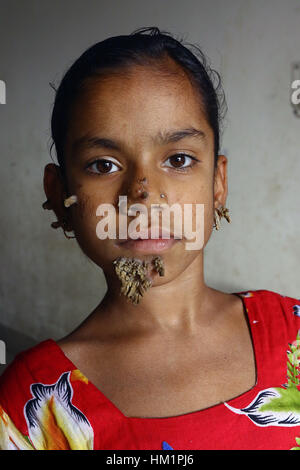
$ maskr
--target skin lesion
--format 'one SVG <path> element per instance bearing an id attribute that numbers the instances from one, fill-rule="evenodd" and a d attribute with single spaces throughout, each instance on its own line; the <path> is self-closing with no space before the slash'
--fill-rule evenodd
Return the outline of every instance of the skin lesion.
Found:
<path id="1" fill-rule="evenodd" d="M 116 274 L 121 282 L 121 294 L 125 295 L 133 304 L 139 304 L 141 299 L 146 291 L 152 286 L 152 281 L 148 273 L 149 267 L 155 270 L 160 276 L 164 276 L 165 273 L 163 260 L 161 256 L 155 256 L 150 263 L 146 260 L 142 261 L 138 258 L 122 257 L 118 257 L 113 263 Z"/>

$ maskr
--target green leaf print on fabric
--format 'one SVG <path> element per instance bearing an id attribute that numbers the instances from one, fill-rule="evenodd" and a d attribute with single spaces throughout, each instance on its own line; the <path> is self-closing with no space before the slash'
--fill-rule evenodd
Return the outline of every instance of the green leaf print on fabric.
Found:
<path id="1" fill-rule="evenodd" d="M 299 369 L 300 359 L 299 361 L 300 353 L 300 331 L 298 331 L 297 336 L 295 342 L 289 345 L 290 348 L 287 352 L 287 377 L 288 381 L 285 388 L 274 388 L 279 393 L 279 397 L 272 400 L 267 404 L 260 407 L 260 411 L 292 411 L 300 414 L 300 393 L 297 387 L 298 387 L 300 383 L 299 374 L 300 373 Z"/>
<path id="2" fill-rule="evenodd" d="M 300 393 L 297 388 L 293 386 L 286 389 L 280 388 L 273 388 L 278 392 L 279 396 L 270 400 L 270 402 L 263 405 L 258 409 L 262 412 L 267 411 L 272 411 L 276 412 L 285 411 L 287 412 L 292 411 L 300 414 Z"/>
<path id="3" fill-rule="evenodd" d="M 237 414 L 245 415 L 250 419 L 258 426 L 296 426 L 300 424 L 300 392 L 298 388 L 300 384 L 300 330 L 299 330 L 295 341 L 289 345 L 289 349 L 287 352 L 287 383 L 281 387 L 275 387 L 262 390 L 246 408 L 238 409 L 224 403 L 227 408 Z"/>
<path id="4" fill-rule="evenodd" d="M 290 387 L 296 386 L 300 384 L 299 375 L 300 372 L 299 367 L 300 362 L 299 358 L 300 354 L 300 330 L 298 330 L 298 331 L 295 343 L 290 344 L 289 343 L 290 349 L 287 353 L 288 358 L 287 365 L 287 370 L 288 382 L 287 386 Z"/>
<path id="5" fill-rule="evenodd" d="M 297 446 L 296 446 L 290 449 L 291 450 L 300 450 L 300 438 L 296 437 L 295 439 L 297 444 L 299 445 Z"/>

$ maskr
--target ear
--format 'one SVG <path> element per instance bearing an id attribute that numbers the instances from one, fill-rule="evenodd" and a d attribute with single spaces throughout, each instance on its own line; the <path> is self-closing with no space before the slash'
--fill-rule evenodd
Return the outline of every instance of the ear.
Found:
<path id="1" fill-rule="evenodd" d="M 220 205 L 225 206 L 228 192 L 227 177 L 227 158 L 223 155 L 218 155 L 217 165 L 215 169 L 214 184 L 214 205 L 217 209 Z"/>
<path id="2" fill-rule="evenodd" d="M 49 202 L 48 207 L 55 212 L 58 221 L 62 221 L 62 219 L 65 219 L 68 225 L 68 229 L 73 230 L 69 226 L 70 222 L 69 218 L 69 214 L 67 210 L 64 206 L 64 200 L 67 196 L 66 186 L 59 166 L 53 163 L 50 163 L 45 166 L 43 183 L 46 196 Z"/>

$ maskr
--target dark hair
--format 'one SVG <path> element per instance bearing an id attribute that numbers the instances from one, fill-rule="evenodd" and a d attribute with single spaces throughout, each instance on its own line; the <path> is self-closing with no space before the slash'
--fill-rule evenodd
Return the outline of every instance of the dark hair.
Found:
<path id="1" fill-rule="evenodd" d="M 191 44 L 184 45 L 182 40 L 175 39 L 170 33 L 160 30 L 156 27 L 138 28 L 129 35 L 111 37 L 97 43 L 86 50 L 73 64 L 65 74 L 57 90 L 50 84 L 56 92 L 51 121 L 51 129 L 53 142 L 49 152 L 55 144 L 57 158 L 63 176 L 65 176 L 64 146 L 67 133 L 71 109 L 72 105 L 82 89 L 84 82 L 87 78 L 137 64 L 141 65 L 152 64 L 168 56 L 183 68 L 200 94 L 207 120 L 214 133 L 214 153 L 216 166 L 220 143 L 220 123 L 225 114 L 227 107 L 221 84 L 220 76 L 216 71 L 211 69 L 205 56 L 198 46 Z M 195 54 L 185 45 L 195 49 Z"/>

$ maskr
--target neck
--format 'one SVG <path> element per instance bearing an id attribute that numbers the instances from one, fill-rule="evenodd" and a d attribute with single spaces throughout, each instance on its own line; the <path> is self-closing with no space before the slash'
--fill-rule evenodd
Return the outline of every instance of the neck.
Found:
<path id="1" fill-rule="evenodd" d="M 144 295 L 141 299 L 139 304 L 135 305 L 130 302 L 124 295 L 120 294 L 120 286 L 116 283 L 108 283 L 108 289 L 104 298 L 95 311 L 101 312 L 105 317 L 110 319 L 115 328 L 125 331 L 137 332 L 146 331 L 182 331 L 182 329 L 192 331 L 201 318 L 206 323 L 207 307 L 212 289 L 207 286 L 204 281 L 203 270 L 203 257 L 201 251 L 194 261 L 177 277 L 162 284 L 161 277 L 158 285 L 154 284 Z"/>

